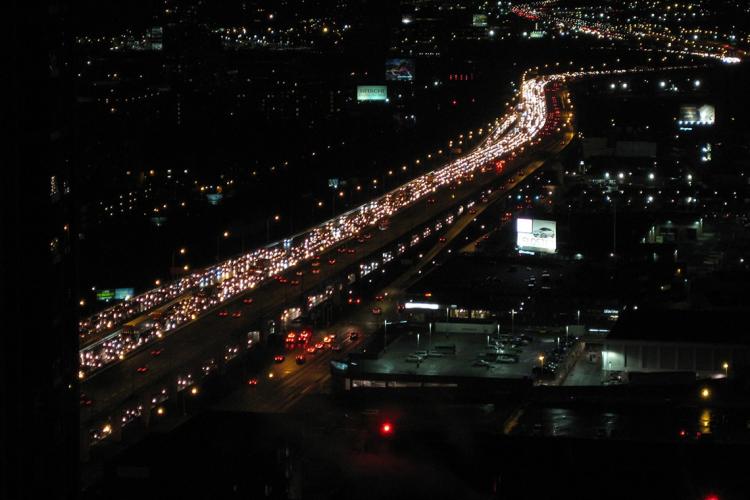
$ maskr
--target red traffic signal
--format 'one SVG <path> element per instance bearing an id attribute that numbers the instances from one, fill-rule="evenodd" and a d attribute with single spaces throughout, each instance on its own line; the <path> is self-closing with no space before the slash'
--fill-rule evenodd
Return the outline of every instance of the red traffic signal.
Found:
<path id="1" fill-rule="evenodd" d="M 383 436 L 389 436 L 393 434 L 394 428 L 393 430 L 393 425 L 389 422 L 383 422 L 380 427 L 380 434 Z"/>

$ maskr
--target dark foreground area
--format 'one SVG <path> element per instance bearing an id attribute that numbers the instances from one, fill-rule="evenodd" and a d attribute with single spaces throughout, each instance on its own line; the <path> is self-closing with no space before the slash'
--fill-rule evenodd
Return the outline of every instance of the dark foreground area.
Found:
<path id="1" fill-rule="evenodd" d="M 744 472 L 743 448 L 693 439 L 661 443 L 646 443 L 636 440 L 521 437 L 503 435 L 503 418 L 497 413 L 479 407 L 458 409 L 437 405 L 429 411 L 366 410 L 349 408 L 327 414 L 302 412 L 294 415 L 211 412 L 200 415 L 169 434 L 155 434 L 111 461 L 106 467 L 104 486 L 89 491 L 88 498 L 123 498 L 143 497 L 154 498 L 282 498 L 373 499 L 379 498 L 636 499 L 648 498 L 701 499 L 707 498 L 736 499 L 747 498 L 750 482 Z"/>

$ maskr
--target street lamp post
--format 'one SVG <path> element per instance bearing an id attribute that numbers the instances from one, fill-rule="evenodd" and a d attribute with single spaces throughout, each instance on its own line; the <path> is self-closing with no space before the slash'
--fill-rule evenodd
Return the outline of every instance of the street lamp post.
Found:
<path id="1" fill-rule="evenodd" d="M 178 250 L 176 250 L 172 252 L 171 257 L 171 262 L 170 273 L 173 273 L 173 271 L 176 266 L 176 255 L 178 251 L 180 255 L 185 255 L 187 251 L 186 247 L 182 247 Z"/>
<path id="2" fill-rule="evenodd" d="M 387 346 L 387 329 L 388 321 L 386 320 L 384 320 L 384 342 L 383 351 L 385 351 Z"/>
<path id="3" fill-rule="evenodd" d="M 577 312 L 577 324 L 580 325 L 580 309 L 578 309 Z"/>
<path id="4" fill-rule="evenodd" d="M 728 378 L 728 374 L 729 364 L 728 362 L 723 362 L 722 367 L 725 373 L 725 378 Z"/>
<path id="5" fill-rule="evenodd" d="M 430 322 L 428 326 L 429 326 L 428 346 L 427 352 L 428 350 L 428 353 L 431 349 L 431 342 L 432 326 L 432 322 Z"/>
<path id="6" fill-rule="evenodd" d="M 280 220 L 280 215 L 276 214 L 276 215 L 267 218 L 266 221 L 266 243 L 270 242 L 270 222 L 272 218 L 276 222 Z"/>
<path id="7" fill-rule="evenodd" d="M 219 261 L 220 259 L 220 245 L 222 237 L 226 240 L 230 235 L 229 231 L 224 231 L 223 233 L 217 236 L 217 243 L 216 260 Z"/>
<path id="8" fill-rule="evenodd" d="M 514 308 L 510 311 L 511 315 L 511 335 L 514 335 L 514 317 L 516 313 L 517 315 L 517 310 L 516 312 Z"/>

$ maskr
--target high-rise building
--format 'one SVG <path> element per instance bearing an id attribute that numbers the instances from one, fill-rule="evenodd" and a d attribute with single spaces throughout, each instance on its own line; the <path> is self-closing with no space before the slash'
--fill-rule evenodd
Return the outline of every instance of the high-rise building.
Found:
<path id="1" fill-rule="evenodd" d="M 70 71 L 68 21 L 68 5 L 63 1 L 49 0 L 38 3 L 15 2 L 11 33 L 11 67 L 5 80 L 10 86 L 4 117 L 9 129 L 7 146 L 3 153 L 0 183 L 0 305 L 4 326 L 0 335 L 0 491 L 0 499 L 75 499 L 78 491 L 78 416 L 76 290 L 75 282 L 77 229 L 74 214 L 75 183 L 72 177 L 74 144 L 73 103 L 68 75 Z"/>

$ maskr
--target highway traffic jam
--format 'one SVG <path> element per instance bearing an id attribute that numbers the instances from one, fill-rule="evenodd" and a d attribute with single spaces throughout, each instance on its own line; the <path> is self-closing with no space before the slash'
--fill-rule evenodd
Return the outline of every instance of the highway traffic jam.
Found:
<path id="1" fill-rule="evenodd" d="M 79 378 L 83 379 L 124 358 L 129 353 L 163 337 L 167 333 L 197 318 L 232 298 L 254 289 L 304 261 L 315 261 L 319 255 L 352 238 L 356 238 L 369 227 L 387 224 L 389 217 L 457 180 L 468 179 L 480 168 L 504 157 L 512 157 L 542 139 L 537 138 L 548 117 L 545 88 L 551 81 L 563 81 L 567 75 L 551 75 L 532 78 L 523 81 L 516 106 L 496 122 L 496 126 L 473 151 L 441 168 L 423 175 L 359 207 L 325 222 L 305 232 L 204 269 L 196 271 L 174 282 L 163 285 L 104 310 L 80 322 L 79 331 L 81 342 Z"/>

